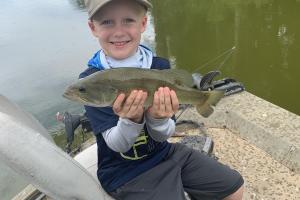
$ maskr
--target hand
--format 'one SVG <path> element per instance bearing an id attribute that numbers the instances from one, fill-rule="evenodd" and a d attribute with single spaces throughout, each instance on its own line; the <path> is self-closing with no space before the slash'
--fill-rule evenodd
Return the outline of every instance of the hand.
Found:
<path id="1" fill-rule="evenodd" d="M 141 123 L 143 119 L 144 109 L 144 104 L 147 98 L 147 93 L 142 91 L 143 90 L 136 91 L 138 90 L 133 90 L 127 98 L 126 97 L 123 93 L 119 95 L 118 96 L 115 101 L 113 105 L 113 110 L 115 114 L 122 118 L 126 118 L 136 123 Z"/>
<path id="2" fill-rule="evenodd" d="M 174 90 L 171 90 L 167 87 L 160 87 L 155 93 L 154 95 L 153 102 L 152 106 L 148 109 L 148 113 L 151 117 L 156 119 L 169 118 L 171 117 L 178 111 L 179 107 L 179 103 L 178 99 Z"/>

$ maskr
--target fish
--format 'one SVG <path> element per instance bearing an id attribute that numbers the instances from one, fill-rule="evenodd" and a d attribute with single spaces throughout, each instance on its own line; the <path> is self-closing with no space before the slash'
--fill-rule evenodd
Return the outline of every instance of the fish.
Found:
<path id="1" fill-rule="evenodd" d="M 169 87 L 170 89 L 175 91 L 180 104 L 190 104 L 195 105 L 197 111 L 204 117 L 209 117 L 214 111 L 213 107 L 217 104 L 224 95 L 224 91 L 201 91 L 193 87 L 194 85 L 192 75 L 187 71 L 179 69 L 171 69 L 161 70 L 153 69 L 133 68 L 128 67 L 124 68 L 120 68 L 108 69 L 96 72 L 84 78 L 78 80 L 67 87 L 64 92 L 63 96 L 68 99 L 88 106 L 97 107 L 104 107 L 111 106 L 119 94 L 124 93 L 127 97 L 132 90 L 142 90 L 147 92 L 148 96 L 145 102 L 145 107 L 148 107 L 152 105 L 154 93 L 158 90 L 159 87 Z"/>
<path id="2" fill-rule="evenodd" d="M 112 200 L 104 191 L 98 181 L 85 169 L 76 161 L 58 147 L 50 140 L 41 133 L 43 128 L 41 124 L 27 113 L 21 110 L 12 103 L 5 97 L 0 94 L 0 163 L 7 166 L 23 178 L 49 197 L 53 199 L 68 200 Z"/>

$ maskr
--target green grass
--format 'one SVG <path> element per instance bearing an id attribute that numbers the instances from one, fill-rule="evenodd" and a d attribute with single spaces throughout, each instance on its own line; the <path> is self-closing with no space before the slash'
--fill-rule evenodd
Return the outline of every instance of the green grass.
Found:
<path id="1" fill-rule="evenodd" d="M 80 126 L 75 132 L 74 136 L 74 140 L 71 146 L 71 150 L 73 151 L 79 148 L 84 142 L 93 137 L 92 133 L 91 132 L 85 133 L 83 131 Z M 67 141 L 66 134 L 64 129 L 61 129 L 53 134 L 53 136 L 52 136 L 57 146 L 58 146 L 64 151 L 66 151 L 66 147 Z"/>

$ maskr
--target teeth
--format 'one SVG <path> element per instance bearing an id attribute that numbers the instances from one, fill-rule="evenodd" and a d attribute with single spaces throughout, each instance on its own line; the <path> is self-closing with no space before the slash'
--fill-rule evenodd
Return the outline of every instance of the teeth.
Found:
<path id="1" fill-rule="evenodd" d="M 127 43 L 129 42 L 126 41 L 122 42 L 113 42 L 111 43 L 117 46 L 121 46 L 126 44 Z"/>
<path id="2" fill-rule="evenodd" d="M 125 43 L 123 42 L 118 42 L 114 44 L 118 45 L 123 45 Z"/>

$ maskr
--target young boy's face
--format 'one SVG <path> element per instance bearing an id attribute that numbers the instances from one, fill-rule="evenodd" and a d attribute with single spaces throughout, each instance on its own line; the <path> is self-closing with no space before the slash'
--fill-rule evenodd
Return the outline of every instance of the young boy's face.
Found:
<path id="1" fill-rule="evenodd" d="M 89 23 L 89 25 L 92 31 L 93 35 L 99 39 L 100 44 L 107 56 L 109 56 L 115 59 L 124 59 L 129 57 L 135 54 L 141 38 L 141 35 L 145 30 L 147 22 L 147 17 L 146 17 L 144 8 L 136 2 L 131 0 L 117 0 L 109 3 L 99 10 Z"/>

